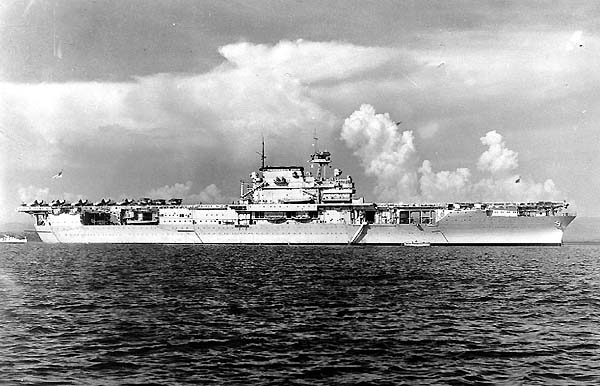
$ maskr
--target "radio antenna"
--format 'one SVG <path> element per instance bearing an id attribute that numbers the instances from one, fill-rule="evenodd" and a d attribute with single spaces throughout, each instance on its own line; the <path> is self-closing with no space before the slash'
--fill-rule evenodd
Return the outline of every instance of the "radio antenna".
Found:
<path id="1" fill-rule="evenodd" d="M 265 167 L 265 159 L 267 158 L 265 154 L 265 145 L 264 136 L 262 136 L 262 151 L 256 153 L 259 154 L 259 155 L 261 159 L 261 169 L 264 169 Z"/>

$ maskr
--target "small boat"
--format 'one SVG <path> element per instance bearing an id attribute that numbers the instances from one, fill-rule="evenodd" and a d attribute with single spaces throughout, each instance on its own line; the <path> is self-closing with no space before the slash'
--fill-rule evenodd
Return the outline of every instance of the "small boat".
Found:
<path id="1" fill-rule="evenodd" d="M 429 242 L 419 241 L 414 241 L 410 242 L 406 242 L 402 244 L 405 246 L 412 247 L 429 247 L 430 245 L 430 243 Z"/>
<path id="2" fill-rule="evenodd" d="M 6 235 L 5 235 L 1 238 L 0 239 L 0 243 L 26 243 L 27 241 L 27 239 L 26 238 L 20 239 L 12 236 Z"/>

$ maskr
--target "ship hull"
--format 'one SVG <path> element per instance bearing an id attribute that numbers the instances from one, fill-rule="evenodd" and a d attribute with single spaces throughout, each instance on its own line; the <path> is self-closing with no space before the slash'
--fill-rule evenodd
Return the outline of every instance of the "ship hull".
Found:
<path id="1" fill-rule="evenodd" d="M 406 243 L 429 243 L 433 245 L 561 245 L 564 230 L 575 216 L 551 216 L 519 218 L 470 215 L 444 218 L 434 226 L 405 224 L 352 224 L 304 223 L 289 221 L 279 224 L 264 223 L 244 226 L 213 224 L 179 227 L 160 225 L 50 225 L 35 226 L 42 241 L 48 243 L 96 243 L 193 244 L 295 244 L 304 245 L 311 244 L 324 245 L 328 244 L 347 245 L 402 245 Z"/>

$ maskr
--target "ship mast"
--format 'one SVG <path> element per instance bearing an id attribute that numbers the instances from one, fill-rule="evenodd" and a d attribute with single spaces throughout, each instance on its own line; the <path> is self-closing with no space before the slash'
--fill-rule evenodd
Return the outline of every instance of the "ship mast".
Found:
<path id="1" fill-rule="evenodd" d="M 265 161 L 267 157 L 266 158 L 265 151 L 265 146 L 264 135 L 262 138 L 262 151 L 256 153 L 259 154 L 259 155 L 261 159 L 261 170 L 265 168 Z"/>
<path id="2" fill-rule="evenodd" d="M 314 149 L 313 153 L 311 154 L 311 158 L 310 162 L 314 165 L 317 165 L 316 180 L 321 182 L 325 177 L 325 167 L 331 162 L 330 157 L 330 152 L 326 151 L 327 150 L 321 151 L 318 150 L 318 138 L 316 134 L 316 128 L 313 137 L 314 141 L 313 145 Z"/>

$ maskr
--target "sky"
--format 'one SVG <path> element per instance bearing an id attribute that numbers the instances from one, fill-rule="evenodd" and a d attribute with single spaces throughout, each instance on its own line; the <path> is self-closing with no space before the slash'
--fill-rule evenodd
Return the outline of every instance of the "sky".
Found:
<path id="1" fill-rule="evenodd" d="M 239 198 L 239 182 L 260 166 L 261 137 L 265 139 L 268 165 L 305 165 L 317 132 L 318 147 L 332 152 L 333 164 L 356 181 L 357 195 L 376 202 L 419 202 L 567 200 L 579 216 L 600 216 L 599 196 L 600 186 L 600 135 L 595 123 L 600 121 L 600 10 L 599 2 L 421 1 L 121 1 L 7 0 L 0 5 L 0 222 L 27 221 L 27 216 L 14 211 L 18 205 L 38 199 L 163 198 L 180 197 L 187 203 L 230 202 Z M 62 178 L 51 178 L 62 170 Z"/>

